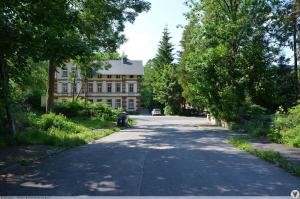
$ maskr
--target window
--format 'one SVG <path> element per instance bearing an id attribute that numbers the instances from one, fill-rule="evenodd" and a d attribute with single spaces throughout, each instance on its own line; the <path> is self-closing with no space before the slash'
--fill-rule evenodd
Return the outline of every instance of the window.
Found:
<path id="1" fill-rule="evenodd" d="M 111 106 L 112 108 L 112 99 L 107 99 L 106 103 L 107 101 L 107 105 Z"/>
<path id="2" fill-rule="evenodd" d="M 102 83 L 98 83 L 97 85 L 97 89 L 98 93 L 101 93 L 102 91 Z"/>
<path id="3" fill-rule="evenodd" d="M 97 102 L 102 102 L 102 99 L 97 99 Z"/>
<path id="4" fill-rule="evenodd" d="M 116 92 L 119 93 L 121 92 L 121 83 L 116 83 Z"/>
<path id="5" fill-rule="evenodd" d="M 115 102 L 115 107 L 116 109 L 121 108 L 121 99 L 116 99 Z"/>
<path id="6" fill-rule="evenodd" d="M 68 72 L 67 68 L 62 68 L 62 77 L 68 77 Z"/>
<path id="7" fill-rule="evenodd" d="M 110 79 L 112 78 L 112 75 L 107 75 L 107 78 Z"/>
<path id="8" fill-rule="evenodd" d="M 93 93 L 93 83 L 88 83 L 88 91 L 89 93 Z"/>
<path id="9" fill-rule="evenodd" d="M 91 103 L 93 103 L 93 99 L 89 99 L 87 100 Z"/>
<path id="10" fill-rule="evenodd" d="M 78 73 L 77 75 L 77 71 L 76 68 L 72 68 L 72 75 L 73 77 L 77 77 Z"/>
<path id="11" fill-rule="evenodd" d="M 103 75 L 99 74 L 97 75 L 100 80 L 102 77 L 102 76 Z"/>
<path id="12" fill-rule="evenodd" d="M 68 83 L 62 83 L 62 93 L 68 93 Z"/>
<path id="13" fill-rule="evenodd" d="M 116 78 L 119 79 L 121 78 L 121 75 L 116 75 Z"/>
<path id="14" fill-rule="evenodd" d="M 107 83 L 107 92 L 110 93 L 112 92 L 112 83 Z"/>
<path id="15" fill-rule="evenodd" d="M 132 93 L 134 92 L 134 84 L 130 83 L 132 84 L 129 84 L 129 92 Z"/>
<path id="16" fill-rule="evenodd" d="M 92 73 L 88 73 L 90 74 L 87 74 L 88 79 L 89 78 L 93 78 L 93 74 Z"/>
<path id="17" fill-rule="evenodd" d="M 134 78 L 134 75 L 130 75 L 129 78 L 132 78 L 130 79 Z"/>
<path id="18" fill-rule="evenodd" d="M 135 108 L 134 105 L 134 99 L 129 99 L 128 104 L 128 108 L 130 109 L 134 109 Z"/>
<path id="19" fill-rule="evenodd" d="M 72 84 L 72 93 L 75 92 L 73 93 L 77 93 L 77 84 L 75 83 L 76 84 Z"/>

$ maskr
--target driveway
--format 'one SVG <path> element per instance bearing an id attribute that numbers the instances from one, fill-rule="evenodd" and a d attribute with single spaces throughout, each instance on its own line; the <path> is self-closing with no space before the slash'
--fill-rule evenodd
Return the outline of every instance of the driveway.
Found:
<path id="1" fill-rule="evenodd" d="M 236 135 L 219 127 L 208 126 L 205 118 L 187 117 L 167 117 L 133 116 L 138 122 L 137 126 L 108 136 L 93 143 L 69 150 L 44 160 L 40 163 L 31 166 L 14 169 L 3 174 L 0 180 L 0 195 L 128 195 L 144 195 L 168 196 L 185 195 L 230 196 L 235 195 L 240 196 L 244 195 L 251 196 L 273 195 L 289 196 L 292 189 L 300 189 L 300 179 L 275 166 L 246 153 L 234 148 L 225 142 L 226 138 Z"/>

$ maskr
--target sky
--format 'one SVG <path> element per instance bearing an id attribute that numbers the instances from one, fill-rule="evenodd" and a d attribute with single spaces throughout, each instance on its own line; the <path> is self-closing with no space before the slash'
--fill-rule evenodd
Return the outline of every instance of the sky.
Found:
<path id="1" fill-rule="evenodd" d="M 151 3 L 151 7 L 150 11 L 142 13 L 138 16 L 133 24 L 127 23 L 124 33 L 125 33 L 127 40 L 118 50 L 120 54 L 124 53 L 124 54 L 128 55 L 128 58 L 134 60 L 143 60 L 144 65 L 149 59 L 154 58 L 158 48 L 159 42 L 162 36 L 162 32 L 165 26 L 167 25 L 169 29 L 170 35 L 172 37 L 171 42 L 175 48 L 174 53 L 180 49 L 180 42 L 182 35 L 183 29 L 176 26 L 181 25 L 185 25 L 186 21 L 184 15 L 189 9 L 184 5 L 184 0 L 147 0 Z"/>

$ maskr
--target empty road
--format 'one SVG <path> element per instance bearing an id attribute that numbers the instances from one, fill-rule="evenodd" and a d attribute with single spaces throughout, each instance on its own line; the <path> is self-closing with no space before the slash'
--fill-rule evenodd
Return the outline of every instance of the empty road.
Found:
<path id="1" fill-rule="evenodd" d="M 275 166 L 237 149 L 226 143 L 226 139 L 235 134 L 217 127 L 206 125 L 206 118 L 184 117 L 168 117 L 132 116 L 139 122 L 136 126 L 113 134 L 90 144 L 71 149 L 44 160 L 37 164 L 12 170 L 1 175 L 0 182 L 0 195 L 67 195 L 144 196 L 179 196 L 186 195 L 209 196 L 289 196 L 292 189 L 300 189 L 300 179 Z"/>

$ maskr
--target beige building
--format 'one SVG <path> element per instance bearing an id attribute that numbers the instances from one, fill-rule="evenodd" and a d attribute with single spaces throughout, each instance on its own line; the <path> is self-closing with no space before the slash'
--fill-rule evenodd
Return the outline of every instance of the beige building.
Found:
<path id="1" fill-rule="evenodd" d="M 131 112 L 139 111 L 141 106 L 140 99 L 140 87 L 141 79 L 144 73 L 142 61 L 136 61 L 124 59 L 120 60 L 112 60 L 108 62 L 112 67 L 106 70 L 102 69 L 95 71 L 85 82 L 80 70 L 76 70 L 75 66 L 69 63 L 57 71 L 56 76 L 55 99 L 62 101 L 72 98 L 74 89 L 75 96 L 83 98 L 86 96 L 87 100 L 94 103 L 99 102 L 107 103 L 109 105 L 115 108 L 124 108 L 126 111 Z M 76 74 L 76 81 L 75 85 L 72 80 L 72 74 Z"/>

